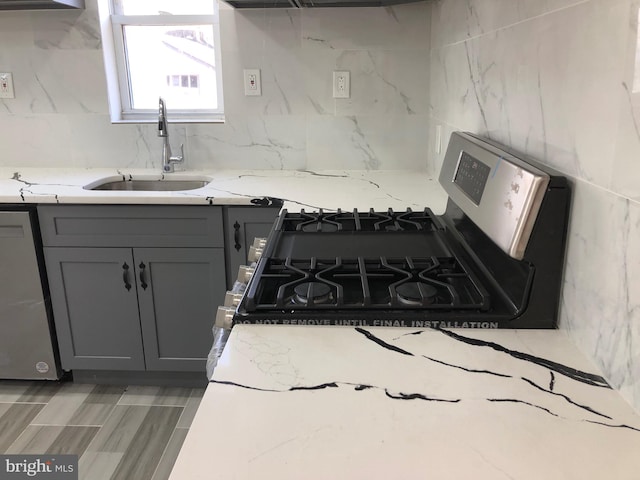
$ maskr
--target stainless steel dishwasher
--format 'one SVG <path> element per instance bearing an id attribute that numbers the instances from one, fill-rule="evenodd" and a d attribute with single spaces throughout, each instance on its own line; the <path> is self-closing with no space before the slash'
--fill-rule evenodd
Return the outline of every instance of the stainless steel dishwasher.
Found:
<path id="1" fill-rule="evenodd" d="M 0 379 L 59 379 L 60 372 L 47 283 L 44 267 L 35 205 L 0 205 Z"/>

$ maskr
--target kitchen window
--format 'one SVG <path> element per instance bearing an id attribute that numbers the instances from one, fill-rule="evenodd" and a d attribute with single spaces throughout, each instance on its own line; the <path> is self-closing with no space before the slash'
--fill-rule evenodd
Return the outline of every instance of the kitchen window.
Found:
<path id="1" fill-rule="evenodd" d="M 100 17 L 111 120 L 115 123 L 148 123 L 157 121 L 158 99 L 164 97 L 170 120 L 176 122 L 222 122 L 224 118 L 220 59 L 219 20 L 217 0 L 99 0 Z"/>

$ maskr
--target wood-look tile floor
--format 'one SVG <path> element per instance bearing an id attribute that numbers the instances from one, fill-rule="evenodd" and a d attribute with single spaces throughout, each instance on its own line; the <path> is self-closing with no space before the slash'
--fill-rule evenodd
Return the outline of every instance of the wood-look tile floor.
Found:
<path id="1" fill-rule="evenodd" d="M 0 381 L 0 453 L 13 454 L 76 454 L 79 458 L 79 480 L 158 480 L 167 479 L 204 393 L 204 388 L 189 388 L 130 386 L 113 386 L 51 382 Z"/>

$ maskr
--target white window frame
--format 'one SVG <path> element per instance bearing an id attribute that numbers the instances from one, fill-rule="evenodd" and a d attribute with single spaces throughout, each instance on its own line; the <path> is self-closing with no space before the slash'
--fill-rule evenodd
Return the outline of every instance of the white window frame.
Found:
<path id="1" fill-rule="evenodd" d="M 124 25 L 147 26 L 195 25 L 212 24 L 214 32 L 215 70 L 218 93 L 218 108 L 214 110 L 180 110 L 167 105 L 168 119 L 175 123 L 224 123 L 224 107 L 222 91 L 222 76 L 218 4 L 214 1 L 214 15 L 113 15 L 112 0 L 99 0 L 98 5 L 104 58 L 111 123 L 157 123 L 158 109 L 133 109 L 131 105 L 129 79 L 127 74 L 123 30 Z"/>

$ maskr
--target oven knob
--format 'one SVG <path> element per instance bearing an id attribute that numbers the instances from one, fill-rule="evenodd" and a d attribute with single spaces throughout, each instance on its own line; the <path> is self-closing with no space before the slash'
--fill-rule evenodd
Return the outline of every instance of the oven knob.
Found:
<path id="1" fill-rule="evenodd" d="M 239 268 L 238 274 L 237 281 L 242 284 L 247 284 L 251 278 L 256 268 L 248 266 L 242 265 Z"/>
<path id="2" fill-rule="evenodd" d="M 257 237 L 258 238 L 254 238 L 253 244 L 249 248 L 248 256 L 248 260 L 250 263 L 258 261 L 262 255 L 266 244 L 266 239 Z"/>
<path id="3" fill-rule="evenodd" d="M 266 238 L 255 237 L 252 246 L 259 248 L 264 249 L 264 248 L 266 244 Z"/>
<path id="4" fill-rule="evenodd" d="M 225 295 L 224 306 L 227 307 L 237 307 L 239 304 L 242 297 L 242 293 L 236 293 L 228 291 L 227 291 Z"/>
<path id="5" fill-rule="evenodd" d="M 231 329 L 233 324 L 233 318 L 235 311 L 235 307 L 227 307 L 221 306 L 218 307 L 215 319 L 215 326 L 220 328 L 227 329 Z"/>
<path id="6" fill-rule="evenodd" d="M 249 263 L 257 262 L 260 258 L 261 257 L 263 252 L 263 248 L 256 247 L 252 244 L 249 248 L 249 251 L 247 256 Z"/>

